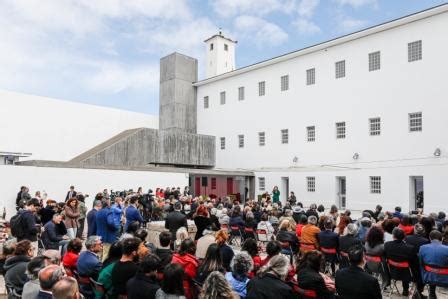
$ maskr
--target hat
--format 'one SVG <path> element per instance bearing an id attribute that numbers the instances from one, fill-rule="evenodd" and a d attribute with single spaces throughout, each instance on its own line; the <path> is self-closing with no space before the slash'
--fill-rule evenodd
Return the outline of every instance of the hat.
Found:
<path id="1" fill-rule="evenodd" d="M 303 210 L 299 207 L 301 206 L 294 206 L 293 209 L 293 213 L 299 213 Z"/>

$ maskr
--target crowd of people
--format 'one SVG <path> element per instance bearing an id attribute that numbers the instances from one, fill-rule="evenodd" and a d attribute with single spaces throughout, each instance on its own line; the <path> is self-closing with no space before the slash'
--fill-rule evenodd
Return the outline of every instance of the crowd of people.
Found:
<path id="1" fill-rule="evenodd" d="M 412 289 L 421 298 L 427 284 L 429 297 L 436 298 L 436 287 L 448 287 L 448 223 L 444 212 L 425 214 L 421 210 L 402 213 L 400 206 L 389 212 L 383 212 L 381 206 L 362 212 L 360 219 L 353 219 L 350 210 L 340 212 L 335 205 L 328 209 L 321 205 L 312 204 L 306 210 L 292 193 L 287 202 L 282 206 L 275 188 L 272 197 L 266 193 L 257 200 L 249 199 L 242 203 L 225 198 L 192 197 L 187 188 L 165 188 L 143 194 L 142 190 L 110 194 L 106 189 L 96 195 L 91 208 L 86 206 L 84 195 L 71 186 L 63 203 L 39 196 L 31 197 L 27 188 L 23 187 L 17 197 L 17 214 L 10 219 L 11 237 L 3 246 L 1 265 L 9 298 L 39 299 L 44 298 L 116 298 L 120 299 L 147 298 L 211 298 L 381 298 L 384 291 L 398 291 L 397 281 L 401 281 L 401 294 L 407 296 Z M 154 220 L 163 220 L 166 230 L 158 235 L 158 242 L 150 243 L 145 223 Z M 193 221 L 197 229 L 194 235 L 189 232 L 189 221 Z"/>

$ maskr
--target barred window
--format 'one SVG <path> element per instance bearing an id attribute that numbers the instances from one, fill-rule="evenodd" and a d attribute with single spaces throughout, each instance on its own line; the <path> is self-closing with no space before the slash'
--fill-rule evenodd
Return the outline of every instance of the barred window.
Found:
<path id="1" fill-rule="evenodd" d="M 310 69 L 306 70 L 306 83 L 307 85 L 311 85 L 315 84 L 315 68 Z"/>
<path id="2" fill-rule="evenodd" d="M 316 185 L 315 181 L 315 177 L 306 177 L 307 183 L 307 191 L 310 192 L 315 192 Z"/>
<path id="3" fill-rule="evenodd" d="M 223 150 L 225 149 L 225 145 L 226 145 L 225 141 L 225 137 L 220 137 L 220 149 Z"/>
<path id="4" fill-rule="evenodd" d="M 260 132 L 258 133 L 259 141 L 259 146 L 265 146 L 265 132 Z"/>
<path id="5" fill-rule="evenodd" d="M 409 43 L 408 44 L 408 62 L 410 62 L 417 61 L 422 59 L 422 42 L 421 40 Z"/>
<path id="6" fill-rule="evenodd" d="M 289 134 L 288 129 L 285 129 L 281 130 L 281 143 L 284 144 L 288 144 L 289 140 Z"/>
<path id="7" fill-rule="evenodd" d="M 239 148 L 244 148 L 244 135 L 238 135 L 238 144 Z"/>
<path id="8" fill-rule="evenodd" d="M 315 126 L 309 126 L 305 129 L 307 129 L 307 141 L 310 142 L 314 142 L 315 140 Z"/>
<path id="9" fill-rule="evenodd" d="M 240 101 L 244 100 L 245 96 L 245 91 L 244 87 L 239 87 L 238 90 L 238 100 Z"/>
<path id="10" fill-rule="evenodd" d="M 224 44 L 224 50 L 227 51 L 228 51 L 228 45 L 226 44 Z"/>
<path id="11" fill-rule="evenodd" d="M 212 51 L 214 47 L 213 43 L 211 43 L 210 46 L 210 51 Z"/>
<path id="12" fill-rule="evenodd" d="M 211 189 L 214 190 L 215 190 L 217 185 L 216 180 L 217 182 L 216 178 L 211 178 Z"/>
<path id="13" fill-rule="evenodd" d="M 204 109 L 208 109 L 209 107 L 209 98 L 210 97 L 206 96 L 203 98 L 204 108 Z"/>
<path id="14" fill-rule="evenodd" d="M 409 131 L 412 132 L 417 132 L 422 131 L 422 112 L 416 112 L 414 113 L 409 113 Z"/>
<path id="15" fill-rule="evenodd" d="M 265 191 L 265 178 L 263 177 L 258 177 L 259 192 L 260 191 Z"/>
<path id="16" fill-rule="evenodd" d="M 262 81 L 258 83 L 258 86 L 259 96 L 264 96 L 265 94 L 265 81 Z"/>
<path id="17" fill-rule="evenodd" d="M 338 139 L 342 139 L 346 138 L 346 126 L 345 122 L 337 122 L 336 125 L 336 138 Z"/>
<path id="18" fill-rule="evenodd" d="M 343 61 L 336 62 L 335 65 L 335 74 L 336 78 L 341 78 L 345 77 L 345 60 L 341 60 Z"/>
<path id="19" fill-rule="evenodd" d="M 370 176 L 370 193 L 376 194 L 380 194 L 381 192 L 381 177 L 379 176 Z"/>
<path id="20" fill-rule="evenodd" d="M 369 71 L 372 71 L 379 70 L 381 66 L 381 58 L 380 51 L 376 51 L 378 52 L 369 53 L 368 55 L 369 61 Z"/>
<path id="21" fill-rule="evenodd" d="M 285 91 L 289 89 L 289 75 L 283 75 L 285 76 L 281 76 L 281 91 Z"/>
<path id="22" fill-rule="evenodd" d="M 227 92 L 223 91 L 220 93 L 220 104 L 223 105 L 226 103 L 226 93 Z"/>
<path id="23" fill-rule="evenodd" d="M 370 118 L 369 120 L 370 132 L 370 136 L 377 136 L 381 134 L 381 120 L 378 116 L 377 118 Z"/>

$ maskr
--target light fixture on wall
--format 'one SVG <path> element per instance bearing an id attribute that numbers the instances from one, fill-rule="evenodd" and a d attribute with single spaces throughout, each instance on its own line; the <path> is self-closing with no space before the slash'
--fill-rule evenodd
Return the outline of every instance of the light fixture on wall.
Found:
<path id="1" fill-rule="evenodd" d="M 294 156 L 293 161 L 292 159 L 293 163 L 297 164 L 299 159 L 297 156 Z"/>
<path id="2" fill-rule="evenodd" d="M 359 154 L 358 153 L 354 153 L 353 158 L 354 160 L 358 160 L 359 158 Z"/>
<path id="3" fill-rule="evenodd" d="M 440 157 L 441 155 L 441 149 L 440 148 L 436 148 L 433 154 L 434 154 L 435 157 Z"/>

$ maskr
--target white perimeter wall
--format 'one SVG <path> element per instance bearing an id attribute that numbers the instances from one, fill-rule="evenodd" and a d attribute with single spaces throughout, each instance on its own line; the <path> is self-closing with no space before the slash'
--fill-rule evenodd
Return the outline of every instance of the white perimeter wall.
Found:
<path id="1" fill-rule="evenodd" d="M 21 185 L 29 186 L 31 196 L 38 190 L 47 192 L 49 198 L 53 199 L 59 202 L 64 200 L 70 185 L 74 185 L 76 190 L 91 195 L 87 202 L 89 210 L 92 205 L 92 201 L 96 193 L 101 192 L 105 188 L 112 189 L 118 191 L 132 189 L 136 190 L 141 186 L 145 192 L 151 188 L 155 193 L 155 188 L 160 187 L 181 187 L 188 186 L 188 174 L 184 173 L 153 172 L 133 171 L 105 170 L 90 169 L 60 168 L 0 165 L 0 208 L 2 213 L 4 205 L 7 209 L 7 220 L 15 213 L 15 199 Z"/>
<path id="2" fill-rule="evenodd" d="M 119 133 L 125 130 L 139 127 L 158 128 L 158 117 L 145 114 L 61 100 L 42 97 L 6 91 L 0 91 L 0 151 L 15 152 L 29 152 L 33 154 L 29 159 L 67 161 Z"/>

